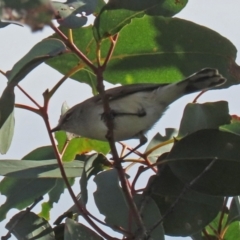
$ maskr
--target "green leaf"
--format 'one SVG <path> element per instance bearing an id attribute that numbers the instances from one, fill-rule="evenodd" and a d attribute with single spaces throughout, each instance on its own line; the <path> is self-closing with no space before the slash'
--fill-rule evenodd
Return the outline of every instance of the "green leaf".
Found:
<path id="1" fill-rule="evenodd" d="M 225 226 L 227 221 L 227 215 L 226 213 L 222 213 L 224 214 L 222 215 L 221 211 L 214 220 L 205 228 L 207 232 L 209 235 L 210 239 L 217 239 L 219 238 L 219 234 L 218 232 L 220 221 L 222 227 L 221 231 L 224 231 L 224 227 L 222 226 Z M 223 234 L 224 233 L 220 233 L 222 237 Z M 224 239 L 225 240 L 225 236 Z M 205 240 L 205 238 L 203 239 Z"/>
<path id="2" fill-rule="evenodd" d="M 172 172 L 170 168 L 167 165 L 160 169 L 160 174 L 156 176 L 152 176 L 149 181 L 147 189 L 150 189 L 151 194 L 150 195 L 155 201 L 159 209 L 162 214 L 168 213 L 163 220 L 163 224 L 164 230 L 167 235 L 176 236 L 188 236 L 200 231 L 216 217 L 222 206 L 223 202 L 223 197 L 216 197 L 208 195 L 198 193 L 189 189 L 186 189 L 186 187 Z M 173 208 L 173 204 L 175 204 Z"/>
<path id="3" fill-rule="evenodd" d="M 235 63 L 237 49 L 231 42 L 213 30 L 185 20 L 176 18 L 152 17 L 145 16 L 142 18 L 136 18 L 132 20 L 131 24 L 126 25 L 121 31 L 115 49 L 104 73 L 105 80 L 114 84 L 118 83 L 123 84 L 141 83 L 143 82 L 148 83 L 152 82 L 157 83 L 167 83 L 175 82 L 205 67 L 210 67 L 219 69 L 222 75 L 228 79 L 227 83 L 223 87 L 228 87 L 234 84 L 238 84 L 239 67 Z M 91 86 L 96 86 L 95 73 L 74 54 L 65 54 L 47 61 L 48 64 L 60 72 L 64 74 L 77 65 L 82 67 L 79 72 L 70 77 L 78 81 L 87 83 Z M 78 29 L 73 32 L 74 44 L 95 64 L 97 63 L 96 56 L 96 44 L 92 32 L 91 26 Z M 106 57 L 111 43 L 105 39 L 101 44 L 102 63 Z M 53 37 L 58 37 L 54 34 Z"/>
<path id="4" fill-rule="evenodd" d="M 13 170 L 13 174 L 20 174 L 21 178 L 6 177 L 1 181 L 0 186 L 0 192 L 8 198 L 0 208 L 0 221 L 6 217 L 6 213 L 12 208 L 22 209 L 26 207 L 32 203 L 37 198 L 47 193 L 52 190 L 55 195 L 54 198 L 56 201 L 58 193 L 59 197 L 63 191 L 57 187 L 59 187 L 57 178 L 52 178 L 58 176 L 61 178 L 56 160 L 47 160 L 43 161 L 43 159 L 54 159 L 55 157 L 54 152 L 52 146 L 48 146 L 44 147 L 41 147 L 34 150 L 25 156 L 23 161 L 18 160 L 15 164 L 21 164 L 21 161 L 25 163 L 27 170 L 26 172 L 23 171 L 19 171 L 19 168 Z M 73 161 L 75 162 L 63 164 L 66 166 L 72 166 L 80 163 L 80 169 L 76 170 L 76 174 L 81 173 L 81 166 L 83 167 L 83 163 L 79 161 Z M 52 177 L 50 178 L 36 178 L 38 174 L 44 176 L 45 171 L 50 171 L 48 177 Z M 24 179 L 21 177 L 26 176 L 26 173 L 28 173 L 34 176 L 34 178 L 28 178 Z M 11 161 L 7 160 L 6 162 L 7 166 L 5 169 L 5 171 L 9 171 L 6 168 L 8 168 Z M 40 172 L 37 171 L 38 167 L 35 166 L 40 166 Z M 35 167 L 29 168 L 33 163 Z M 1 165 L 4 160 L 1 160 L 0 163 Z M 30 160 L 35 159 L 35 162 Z M 54 189 L 54 187 L 55 187 L 59 189 Z M 45 210 L 45 215 L 46 213 L 46 207 Z"/>
<path id="5" fill-rule="evenodd" d="M 6 228 L 11 231 L 17 239 L 22 239 L 29 240 L 34 239 L 37 237 L 38 240 L 53 240 L 55 239 L 55 235 L 50 225 L 45 219 L 41 218 L 34 213 L 32 212 L 22 211 L 17 214 L 7 223 Z"/>
<path id="6" fill-rule="evenodd" d="M 5 202 L 1 205 L 0 210 L 0 221 L 4 220 L 6 217 L 6 213 L 12 208 L 22 209 L 28 206 L 41 196 L 42 196 L 55 186 L 56 182 L 56 179 L 45 178 L 45 179 L 21 179 L 6 177 L 1 181 L 0 186 L 0 190 L 1 194 L 6 196 L 7 198 Z"/>
<path id="7" fill-rule="evenodd" d="M 109 151 L 109 146 L 108 142 L 104 142 L 90 139 L 82 138 L 75 138 L 70 141 L 66 150 L 64 153 L 63 157 L 63 161 L 66 161 L 73 160 L 77 154 L 80 155 L 85 153 L 90 152 L 93 150 L 100 153 L 107 154 Z"/>
<path id="8" fill-rule="evenodd" d="M 197 131 L 203 129 L 218 129 L 220 125 L 226 124 L 230 123 L 231 118 L 229 114 L 228 103 L 229 102 L 223 101 L 218 101 L 220 102 L 206 103 L 202 104 L 194 103 L 190 103 L 185 107 L 179 130 L 179 136 L 181 137 L 186 135 Z"/>
<path id="9" fill-rule="evenodd" d="M 22 179 L 27 178 L 62 178 L 62 177 L 57 160 L 44 160 L 40 161 L 28 160 L 1 160 L 0 163 L 0 175 L 3 176 L 18 178 Z M 83 166 L 84 165 L 82 161 L 75 160 L 75 161 L 63 163 L 64 167 L 67 176 L 70 177 L 80 177 L 82 172 Z"/>
<path id="10" fill-rule="evenodd" d="M 92 230 L 84 225 L 74 221 L 74 220 L 67 218 L 66 220 L 64 232 L 64 239 L 71 240 L 81 239 L 82 240 L 103 240 L 103 238 L 101 237 Z"/>
<path id="11" fill-rule="evenodd" d="M 130 23 L 132 19 L 138 17 L 138 18 L 142 17 L 146 14 L 151 15 L 161 15 L 167 17 L 174 15 L 183 9 L 187 3 L 187 0 L 185 0 L 180 3 L 174 0 L 152 0 L 148 1 L 142 0 L 134 0 L 132 1 L 125 0 L 109 1 L 102 10 L 95 20 L 93 28 L 94 36 L 97 42 L 104 38 L 114 35 L 120 31 L 124 26 Z"/>
<path id="12" fill-rule="evenodd" d="M 228 226 L 227 230 L 224 235 L 223 238 L 224 236 L 224 240 L 227 240 L 240 239 L 239 223 L 240 222 L 235 222 L 237 221 L 233 222 Z"/>
<path id="13" fill-rule="evenodd" d="M 240 194 L 240 184 L 238 180 L 240 173 L 240 149 L 239 147 L 240 137 L 237 135 L 212 129 L 207 129 L 205 130 L 201 130 L 191 134 L 183 138 L 179 141 L 176 141 L 172 149 L 166 159 L 174 174 L 184 182 L 188 184 L 192 181 L 197 178 L 197 181 L 190 188 L 202 193 L 221 196 L 234 196 Z M 215 161 L 209 169 L 209 165 L 213 160 Z"/>
<path id="14" fill-rule="evenodd" d="M 36 44 L 25 56 L 16 63 L 12 69 L 12 70 L 7 72 L 8 81 L 14 85 L 16 85 L 30 72 L 36 67 L 47 59 L 55 57 L 61 54 L 67 50 L 65 44 L 61 41 L 57 39 L 46 39 Z"/>
<path id="15" fill-rule="evenodd" d="M 203 68 L 208 67 L 217 68 L 228 80 L 224 87 L 234 84 L 238 84 L 237 78 L 232 70 L 236 56 L 236 49 L 231 42 L 216 32 L 210 29 L 188 21 L 176 18 L 150 17 L 146 16 L 140 19 L 134 19 L 131 24 L 127 25 L 120 33 L 116 47 L 105 73 L 104 79 L 112 83 L 131 84 L 131 83 L 152 82 L 164 83 L 175 82 Z"/>
<path id="16" fill-rule="evenodd" d="M 101 214 L 105 215 L 105 222 L 117 231 L 114 226 L 119 226 L 126 230 L 136 234 L 137 228 L 133 218 L 130 217 L 130 211 L 122 190 L 119 185 L 119 181 L 117 173 L 115 169 L 105 171 L 97 175 L 94 179 L 97 185 L 97 189 L 94 195 L 95 202 Z M 159 220 L 161 216 L 159 211 L 156 205 L 153 200 L 149 198 L 144 206 L 144 208 L 141 214 L 145 225 L 148 230 Z M 155 240 L 159 240 L 164 239 L 164 235 L 162 226 L 160 225 L 154 229 L 151 233 L 151 239 Z M 141 195 L 137 195 L 133 197 L 139 210 L 141 205 L 145 199 Z M 131 226 L 131 229 L 128 227 Z"/>

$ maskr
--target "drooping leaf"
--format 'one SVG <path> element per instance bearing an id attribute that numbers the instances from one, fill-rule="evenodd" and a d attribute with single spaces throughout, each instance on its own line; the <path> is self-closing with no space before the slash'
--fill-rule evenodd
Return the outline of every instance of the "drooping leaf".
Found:
<path id="1" fill-rule="evenodd" d="M 181 120 L 179 132 L 179 136 L 181 137 L 186 135 L 197 131 L 203 129 L 218 129 L 221 125 L 225 124 L 229 124 L 231 119 L 230 114 L 229 116 L 228 102 L 224 101 L 221 101 L 217 102 L 212 102 L 200 104 L 196 103 L 191 103 L 187 104 L 184 110 L 183 116 Z"/>
<path id="2" fill-rule="evenodd" d="M 7 197 L 5 203 L 1 205 L 0 210 L 0 221 L 6 217 L 6 213 L 12 208 L 22 209 L 26 207 L 30 204 L 37 198 L 47 193 L 52 190 L 55 186 L 58 187 L 58 182 L 64 180 L 52 177 L 62 177 L 59 173 L 59 168 L 57 164 L 56 160 L 48 160 L 51 159 L 55 159 L 54 152 L 52 146 L 48 146 L 44 147 L 38 148 L 23 157 L 24 161 L 16 161 L 13 165 L 12 176 L 15 174 L 19 174 L 21 178 L 6 177 L 1 181 L 0 186 L 0 192 Z M 74 161 L 70 163 L 66 163 L 66 166 L 73 166 L 74 169 L 79 163 L 80 165 L 75 173 L 79 176 L 79 172 L 81 175 L 81 170 L 83 166 L 83 162 L 79 161 Z M 59 197 L 62 193 L 62 189 L 56 188 L 58 189 L 54 189 L 54 200 L 58 199 L 57 194 Z M 18 168 L 18 166 L 16 170 L 16 164 L 20 164 L 22 162 L 28 170 L 25 172 Z M 44 176 L 44 172 L 49 172 L 47 176 L 51 178 L 37 178 L 38 174 Z M 9 171 L 11 161 L 7 160 L 5 162 L 8 166 L 5 169 L 6 172 Z M 23 178 L 27 173 L 31 174 L 32 178 Z M 4 164 L 4 160 L 3 159 L 0 164 Z M 36 161 L 31 161 L 33 159 Z M 69 177 L 72 175 L 68 175 Z"/>
<path id="3" fill-rule="evenodd" d="M 238 180 L 240 173 L 240 150 L 239 146 L 240 138 L 238 135 L 220 131 L 215 129 L 207 129 L 198 131 L 187 136 L 176 142 L 167 157 L 168 163 L 175 175 L 184 182 L 188 184 L 195 179 L 198 179 L 190 188 L 202 193 L 221 196 L 232 196 L 240 194 L 240 184 Z"/>
<path id="4" fill-rule="evenodd" d="M 162 215 L 168 212 L 168 214 L 164 217 L 163 221 L 163 225 L 166 235 L 175 236 L 187 236 L 191 235 L 196 232 L 200 231 L 216 217 L 222 206 L 223 202 L 223 197 L 217 197 L 198 193 L 187 188 L 187 186 L 173 174 L 169 166 L 164 166 L 159 175 L 151 177 L 147 188 L 152 190 L 150 195 L 155 201 Z"/>
<path id="5" fill-rule="evenodd" d="M 15 101 L 14 88 L 23 78 L 37 66 L 43 62 L 47 59 L 51 58 L 60 54 L 66 51 L 66 46 L 60 40 L 56 39 L 46 39 L 37 44 L 20 60 L 15 64 L 11 71 L 9 71 L 6 73 L 8 80 L 8 84 L 3 93 L 0 100 L 0 129 L 13 112 L 14 106 Z M 11 130 L 13 135 L 13 124 Z M 11 134 L 8 138 L 10 139 Z M 10 117 L 13 118 L 13 116 Z M 10 123 L 5 123 L 8 124 Z"/>
<path id="6" fill-rule="evenodd" d="M 11 231 L 17 239 L 21 239 L 30 240 L 36 238 L 40 240 L 53 240 L 55 239 L 55 235 L 51 226 L 46 220 L 40 217 L 34 213 L 32 212 L 22 211 L 17 214 L 7 223 L 6 228 Z"/>
<path id="7" fill-rule="evenodd" d="M 227 87 L 238 83 L 239 69 L 235 62 L 236 56 L 236 48 L 229 40 L 212 30 L 194 23 L 181 19 L 174 18 L 154 17 L 146 17 L 133 19 L 131 23 L 127 25 L 121 30 L 115 49 L 104 73 L 105 80 L 114 84 L 118 83 L 127 84 L 146 82 L 164 83 L 176 82 L 193 73 L 203 68 L 208 67 L 217 68 L 220 72 L 228 81 L 223 87 Z M 56 58 L 47 61 L 48 64 L 64 74 L 77 65 L 83 68 L 71 77 L 81 82 L 87 83 L 91 86 L 96 86 L 95 73 L 73 54 L 65 54 Z M 73 31 L 74 44 L 95 64 L 97 63 L 96 56 L 96 44 L 92 32 L 91 26 L 82 28 Z M 109 40 L 104 40 L 101 45 L 101 49 L 102 63 L 106 57 L 109 50 L 110 44 Z M 58 37 L 54 34 L 53 37 Z"/>
<path id="8" fill-rule="evenodd" d="M 66 219 L 66 220 L 64 232 L 64 239 L 73 240 L 79 239 L 84 240 L 103 240 L 103 238 L 101 237 L 95 232 L 89 228 L 80 223 L 76 222 L 73 220 L 69 218 Z"/>
<path id="9" fill-rule="evenodd" d="M 0 221 L 1 221 L 6 218 L 6 215 L 8 211 L 12 208 L 16 208 L 20 210 L 28 206 L 41 196 L 42 196 L 55 186 L 56 182 L 56 179 L 52 178 L 47 178 L 39 180 L 40 179 L 21 179 L 6 177 L 1 181 L 0 186 L 0 192 L 1 194 L 6 196 L 7 198 L 5 202 L 1 205 L 0 210 Z"/>
<path id="10" fill-rule="evenodd" d="M 1 160 L 0 163 L 0 175 L 3 176 L 23 179 L 26 178 L 62 178 L 57 161 L 58 160 L 43 160 L 39 161 L 29 160 Z M 72 177 L 80 177 L 82 172 L 83 166 L 84 165 L 82 161 L 75 160 L 77 161 L 73 161 L 64 163 L 64 168 L 67 176 L 71 178 Z"/>
<path id="11" fill-rule="evenodd" d="M 12 112 L 5 121 L 0 129 L 0 150 L 1 154 L 5 154 L 8 150 L 10 147 L 12 140 L 14 132 L 15 121 L 14 117 L 14 113 Z M 1 105 L 1 99 L 0 101 L 0 107 Z"/>
<path id="12" fill-rule="evenodd" d="M 130 231 L 134 234 L 137 229 L 134 220 L 130 215 L 130 210 L 126 201 L 122 190 L 119 185 L 119 181 L 116 170 L 112 168 L 112 170 L 105 171 L 97 175 L 94 179 L 97 185 L 97 189 L 94 195 L 95 202 L 100 212 L 106 217 L 105 222 L 116 230 L 115 226 L 121 227 L 128 231 Z M 149 198 L 143 210 L 141 215 L 143 219 L 145 225 L 147 229 L 152 227 L 158 220 L 161 216 L 159 211 L 156 205 L 153 200 Z M 150 233 L 153 240 L 157 240 L 164 239 L 164 232 L 161 224 Z M 133 197 L 139 210 L 144 199 L 143 195 L 137 195 Z M 131 229 L 128 227 L 131 226 Z"/>
<path id="13" fill-rule="evenodd" d="M 66 52 L 67 48 L 63 42 L 57 39 L 46 39 L 36 44 L 24 57 L 17 62 L 11 70 L 7 72 L 8 81 L 16 85 L 30 72 L 36 67 L 47 59 L 55 57 L 65 52 Z"/>
<path id="14" fill-rule="evenodd" d="M 93 28 L 94 36 L 96 41 L 100 41 L 104 38 L 115 35 L 117 33 L 126 25 L 130 23 L 132 19 L 138 17 L 138 18 L 142 17 L 146 14 L 151 15 L 159 15 L 167 17 L 174 15 L 183 9 L 187 3 L 187 0 L 181 1 L 181 4 L 177 1 L 173 0 L 153 0 L 147 1 L 143 0 L 139 0 L 129 1 L 115 0 L 113 1 L 109 1 L 104 7 L 100 13 L 95 20 Z"/>

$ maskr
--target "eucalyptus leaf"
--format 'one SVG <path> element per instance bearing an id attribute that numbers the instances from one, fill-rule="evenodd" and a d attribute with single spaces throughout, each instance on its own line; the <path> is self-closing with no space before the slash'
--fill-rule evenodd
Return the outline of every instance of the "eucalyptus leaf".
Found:
<path id="1" fill-rule="evenodd" d="M 227 132 L 223 132 L 216 129 L 203 129 L 205 130 L 200 130 L 185 137 L 178 141 L 176 141 L 172 149 L 166 159 L 174 174 L 185 183 L 188 184 L 192 181 L 197 180 L 190 188 L 194 190 L 206 194 L 221 196 L 231 196 L 240 195 L 240 184 L 238 180 L 240 173 L 240 147 L 239 149 L 240 136 Z"/>
<path id="2" fill-rule="evenodd" d="M 222 125 L 231 123 L 230 122 L 231 118 L 229 114 L 228 103 L 229 102 L 224 101 L 220 101 L 218 102 L 209 102 L 201 104 L 195 103 L 191 103 L 187 104 L 184 110 L 183 116 L 181 120 L 179 132 L 179 136 L 181 137 L 199 130 L 204 129 L 217 129 Z"/>
<path id="3" fill-rule="evenodd" d="M 64 239 L 73 240 L 79 239 L 84 240 L 103 240 L 103 238 L 101 237 L 95 232 L 89 228 L 80 223 L 74 221 L 74 220 L 67 218 L 66 220 L 64 232 Z"/>
<path id="4" fill-rule="evenodd" d="M 113 1 L 109 1 L 104 7 L 100 13 L 95 20 L 93 28 L 94 36 L 96 41 L 100 41 L 104 38 L 115 35 L 117 33 L 126 25 L 130 23 L 133 18 L 138 18 L 142 17 L 146 14 L 151 15 L 159 15 L 167 17 L 174 15 L 183 9 L 187 3 L 187 0 L 182 1 L 181 4 L 174 0 L 152 0 L 148 1 L 142 0 L 134 0 L 130 1 L 126 0 L 115 0 Z"/>
<path id="5" fill-rule="evenodd" d="M 211 29 L 207 28 L 186 20 L 175 18 L 154 17 L 144 16 L 145 17 L 132 19 L 131 23 L 125 26 L 120 33 L 114 50 L 104 73 L 104 79 L 111 83 L 116 84 L 153 83 L 170 83 L 178 81 L 205 67 L 217 68 L 228 81 L 220 88 L 224 88 L 239 83 L 238 78 L 239 67 L 235 62 L 237 50 L 235 46 L 227 39 Z M 74 30 L 73 33 L 74 42 L 79 49 L 81 49 L 93 64 L 97 64 L 96 47 L 96 43 L 92 31 L 92 27 L 90 26 Z M 79 66 L 79 59 L 75 54 L 68 53 L 47 61 L 48 64 L 60 72 L 64 74 L 74 67 Z M 97 83 L 94 71 L 81 61 L 80 70 L 75 74 L 70 77 L 76 80 L 88 84 L 92 87 L 96 87 Z M 108 53 L 111 44 L 109 40 L 103 40 L 101 43 L 101 63 L 103 63 Z M 57 34 L 52 37 L 58 38 Z M 66 30 L 61 30 L 66 33 Z"/>
<path id="6" fill-rule="evenodd" d="M 174 175 L 169 166 L 164 166 L 159 172 L 158 176 L 152 176 L 149 181 L 147 189 L 149 189 L 150 195 L 153 198 L 162 214 L 166 214 L 163 220 L 163 225 L 166 235 L 175 236 L 188 236 L 200 231 L 214 219 L 217 215 L 221 209 L 223 202 L 223 197 L 217 197 L 199 193 L 190 189 L 179 179 Z"/>
<path id="7" fill-rule="evenodd" d="M 17 214 L 7 223 L 6 228 L 11 231 L 17 239 L 22 239 L 29 240 L 34 239 L 38 235 L 37 239 L 42 240 L 53 240 L 55 239 L 55 235 L 53 229 L 52 229 L 50 224 L 44 219 L 39 217 L 39 216 L 32 212 L 22 211 Z"/>

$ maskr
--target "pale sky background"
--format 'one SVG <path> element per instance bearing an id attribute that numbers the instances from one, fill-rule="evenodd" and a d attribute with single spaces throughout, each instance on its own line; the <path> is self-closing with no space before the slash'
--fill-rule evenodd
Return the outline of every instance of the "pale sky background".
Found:
<path id="1" fill-rule="evenodd" d="M 186 8 L 176 16 L 211 28 L 232 41 L 236 48 L 240 50 L 240 34 L 239 30 L 240 20 L 240 13 L 239 15 L 240 4 L 239 0 L 190 0 Z M 0 159 L 20 159 L 29 152 L 38 147 L 50 144 L 42 119 L 35 114 L 22 110 L 16 109 L 15 114 L 16 121 L 14 138 L 9 152 L 5 155 L 0 155 Z M 1 35 L 0 42 L 0 69 L 4 71 L 10 70 L 14 64 L 22 57 L 38 42 L 52 33 L 51 29 L 45 28 L 43 31 L 32 34 L 28 27 L 20 27 L 12 25 L 0 30 Z M 91 89 L 85 84 L 80 84 L 73 80 L 69 80 L 62 85 L 55 95 L 50 104 L 49 110 L 52 127 L 58 122 L 62 102 L 66 100 L 69 106 L 71 106 L 82 101 L 91 96 Z M 47 88 L 51 88 L 61 78 L 60 74 L 46 65 L 42 64 L 29 74 L 20 85 L 32 96 L 40 103 L 42 103 L 42 94 Z M 195 94 L 183 98 L 172 104 L 161 120 L 148 135 L 149 140 L 159 131 L 164 135 L 164 129 L 169 127 L 178 128 L 183 110 L 187 102 L 193 101 Z M 240 115 L 240 104 L 239 96 L 240 86 L 234 86 L 228 89 L 217 91 L 211 91 L 203 95 L 198 102 L 225 100 L 229 102 L 230 113 Z M 67 191 L 60 200 L 50 215 L 54 221 L 58 215 L 66 210 L 72 205 L 72 201 Z M 16 102 L 19 103 L 31 104 L 16 88 Z M 4 236 L 7 232 L 4 227 L 7 221 L 0 222 L 0 236 Z M 0 74 L 0 92 L 6 87 L 6 79 Z M 17 211 L 12 209 L 7 216 L 8 221 Z M 0 204 L 5 201 L 5 197 L 0 195 Z M 134 146 L 138 143 L 130 140 L 129 145 Z M 74 189 L 77 195 L 79 188 L 76 183 Z M 34 211 L 39 212 L 39 208 L 37 206 Z M 94 186 L 91 185 L 91 191 L 94 191 Z M 166 239 L 179 239 L 175 238 L 166 237 Z M 239 65 L 239 58 L 237 62 Z M 92 202 L 90 202 L 92 208 Z"/>

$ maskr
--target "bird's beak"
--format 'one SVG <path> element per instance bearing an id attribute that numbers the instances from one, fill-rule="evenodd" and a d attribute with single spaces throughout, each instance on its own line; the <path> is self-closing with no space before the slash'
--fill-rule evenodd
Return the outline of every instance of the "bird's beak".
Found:
<path id="1" fill-rule="evenodd" d="M 59 131 L 61 130 L 59 126 L 55 126 L 57 127 L 51 129 L 50 132 L 54 132 Z"/>

